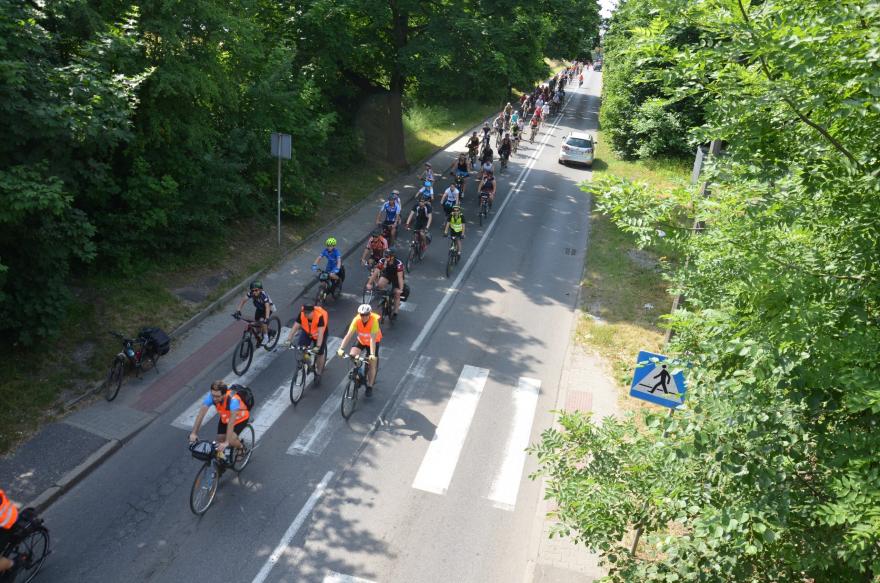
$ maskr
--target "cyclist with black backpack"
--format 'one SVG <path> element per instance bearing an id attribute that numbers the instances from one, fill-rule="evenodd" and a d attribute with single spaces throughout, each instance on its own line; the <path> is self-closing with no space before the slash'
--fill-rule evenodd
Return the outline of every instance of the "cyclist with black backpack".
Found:
<path id="1" fill-rule="evenodd" d="M 225 447 L 233 447 L 237 450 L 242 450 L 242 444 L 238 436 L 248 423 L 250 416 L 250 411 L 254 404 L 253 394 L 248 388 L 236 385 L 231 388 L 222 380 L 212 382 L 209 393 L 205 397 L 195 420 L 193 428 L 189 438 L 190 443 L 195 443 L 198 439 L 198 433 L 203 420 L 212 405 L 216 408 L 219 418 L 217 429 L 217 450 L 222 458 Z"/>

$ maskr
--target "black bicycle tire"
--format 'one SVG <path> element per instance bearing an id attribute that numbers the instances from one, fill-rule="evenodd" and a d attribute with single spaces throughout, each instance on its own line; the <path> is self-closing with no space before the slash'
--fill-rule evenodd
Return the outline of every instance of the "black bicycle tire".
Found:
<path id="1" fill-rule="evenodd" d="M 449 278 L 451 274 L 453 265 L 454 258 L 454 254 L 455 254 L 454 250 L 450 249 L 446 265 L 446 277 Z"/>
<path id="2" fill-rule="evenodd" d="M 344 419 L 348 420 L 355 410 L 357 403 L 357 385 L 354 379 L 349 378 L 345 391 L 343 392 L 340 410 L 341 415 Z M 350 408 L 346 414 L 346 404 L 350 402 Z"/>
<path id="3" fill-rule="evenodd" d="M 270 340 L 268 344 L 264 344 L 264 348 L 268 351 L 270 351 L 274 349 L 278 342 L 281 334 L 281 323 L 280 319 L 276 316 L 271 316 L 267 321 L 268 326 L 267 330 L 271 331 L 273 327 L 273 322 L 276 326 L 276 332 L 273 338 L 270 334 Z"/>
<path id="4" fill-rule="evenodd" d="M 291 381 L 289 395 L 292 403 L 295 407 L 302 398 L 304 394 L 305 384 L 307 374 L 305 366 L 300 362 L 295 371 Z M 301 383 L 297 381 L 301 379 Z"/>
<path id="5" fill-rule="evenodd" d="M 125 357 L 116 356 L 111 366 L 106 383 L 105 390 L 105 399 L 109 402 L 114 400 L 117 396 L 121 387 L 125 371 Z"/>
<path id="6" fill-rule="evenodd" d="M 34 564 L 33 558 L 29 558 L 29 565 L 21 566 L 16 572 L 16 577 L 11 581 L 25 583 L 30 583 L 40 571 L 49 553 L 50 539 L 50 535 L 47 528 L 43 527 L 38 527 L 30 532 L 15 546 L 20 556 L 23 547 L 27 541 L 35 535 L 39 535 L 44 541 L 44 547 L 40 556 Z M 19 580 L 19 576 L 23 573 L 28 574 L 23 580 Z M 27 550 L 33 550 L 32 546 Z"/>
<path id="7" fill-rule="evenodd" d="M 407 273 L 411 272 L 411 267 L 415 259 L 416 253 L 416 248 L 411 244 L 407 258 L 405 264 L 405 266 Z"/>
<path id="8" fill-rule="evenodd" d="M 483 208 L 483 204 L 480 204 L 480 209 L 478 213 L 478 218 L 479 226 L 482 226 L 483 224 L 484 213 Z"/>
<path id="9" fill-rule="evenodd" d="M 318 288 L 315 297 L 314 301 L 316 305 L 323 305 L 326 299 L 326 284 L 320 283 Z"/>
<path id="10" fill-rule="evenodd" d="M 232 469 L 239 474 L 248 464 L 251 458 L 255 445 L 255 432 L 252 425 L 248 423 L 239 435 L 239 438 L 245 446 L 244 461 L 240 463 L 240 458 L 236 455 L 235 463 L 232 465 Z M 250 445 L 245 444 L 249 439 Z"/>
<path id="11" fill-rule="evenodd" d="M 246 332 L 246 334 L 237 346 L 233 354 L 233 371 L 239 376 L 245 374 L 251 365 L 254 351 L 253 342 L 250 336 L 250 332 Z M 247 346 L 247 357 L 241 360 L 244 364 L 243 368 L 239 367 L 236 367 L 237 358 L 240 356 L 245 345 Z"/>
<path id="12" fill-rule="evenodd" d="M 191 489 L 190 502 L 190 510 L 197 516 L 202 516 L 210 507 L 216 495 L 220 477 L 219 472 L 213 462 L 204 463 L 197 473 Z M 214 479 L 210 489 L 210 494 L 207 502 L 203 508 L 197 509 L 196 504 L 194 499 L 197 488 L 200 482 L 200 477 L 208 471 L 214 472 Z"/>

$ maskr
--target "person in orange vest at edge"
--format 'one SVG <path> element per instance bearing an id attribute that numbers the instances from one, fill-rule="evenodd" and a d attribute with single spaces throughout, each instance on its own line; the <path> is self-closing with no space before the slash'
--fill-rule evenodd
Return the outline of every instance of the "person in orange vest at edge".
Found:
<path id="1" fill-rule="evenodd" d="M 13 529 L 18 519 L 18 508 L 6 495 L 6 493 L 0 488 L 0 552 L 5 551 L 7 546 L 11 542 Z M 0 574 L 6 573 L 14 567 L 14 561 L 6 556 L 0 556 Z"/>
<path id="2" fill-rule="evenodd" d="M 315 377 L 314 382 L 315 386 L 319 385 L 326 361 L 327 343 L 327 331 L 329 323 L 329 315 L 325 309 L 310 303 L 306 303 L 302 306 L 298 320 L 294 324 L 287 339 L 287 345 L 291 344 L 297 336 L 297 346 L 315 346 L 319 347 L 315 364 Z"/>
<path id="3" fill-rule="evenodd" d="M 379 325 L 379 315 L 372 312 L 371 304 L 361 304 L 357 310 L 357 314 L 352 321 L 346 335 L 343 339 L 337 352 L 339 357 L 344 356 L 344 350 L 352 336 L 356 336 L 356 342 L 352 347 L 350 352 L 351 356 L 359 356 L 363 350 L 368 356 L 369 366 L 366 390 L 365 395 L 369 398 L 372 394 L 378 368 L 378 357 L 382 335 Z"/>
<path id="4" fill-rule="evenodd" d="M 205 416 L 212 405 L 216 408 L 219 418 L 216 437 L 217 447 L 221 458 L 226 447 L 231 446 L 238 450 L 243 448 L 238 436 L 247 424 L 249 417 L 249 412 L 247 406 L 238 395 L 233 393 L 225 382 L 220 379 L 212 383 L 209 392 L 204 398 L 189 438 L 191 444 L 197 441 L 200 427 Z"/>

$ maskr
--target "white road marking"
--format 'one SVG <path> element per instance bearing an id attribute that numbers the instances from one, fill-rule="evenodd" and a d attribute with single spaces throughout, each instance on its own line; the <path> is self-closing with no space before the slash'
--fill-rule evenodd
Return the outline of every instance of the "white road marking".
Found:
<path id="1" fill-rule="evenodd" d="M 346 299 L 360 303 L 364 300 L 362 294 L 344 293 L 343 292 L 342 297 Z M 401 302 L 400 310 L 406 312 L 412 312 L 416 311 L 416 304 L 409 302 Z"/>
<path id="2" fill-rule="evenodd" d="M 341 574 L 333 571 L 328 571 L 322 581 L 322 583 L 373 583 L 372 581 L 354 576 Z"/>
<path id="3" fill-rule="evenodd" d="M 435 437 L 431 442 L 412 485 L 415 488 L 441 495 L 446 493 L 466 438 L 489 373 L 487 369 L 465 365 L 436 430 Z"/>
<path id="4" fill-rule="evenodd" d="M 506 445 L 502 463 L 493 481 L 488 499 L 493 502 L 495 507 L 510 511 L 514 510 L 516 503 L 526 457 L 526 448 L 528 447 L 532 424 L 538 401 L 541 382 L 536 379 L 520 376 L 518 384 L 514 390 L 512 396 L 514 411 L 511 428 Z"/>
<path id="5" fill-rule="evenodd" d="M 507 195 L 494 215 L 483 235 L 469 254 L 468 258 L 450 287 L 446 289 L 442 298 L 431 315 L 426 321 L 421 331 L 410 347 L 410 351 L 417 351 L 434 327 L 440 316 L 446 312 L 447 305 L 459 290 L 463 280 L 475 261 L 481 254 L 481 250 L 488 240 L 498 221 L 503 212 L 516 193 L 522 190 L 526 180 L 547 143 L 551 135 L 551 130 L 555 130 L 564 116 L 559 115 L 551 127 L 545 131 L 544 137 L 540 142 L 540 146 L 535 151 L 531 159 L 521 171 L 516 180 L 510 185 Z M 566 100 L 567 104 L 571 97 Z"/>
<path id="6" fill-rule="evenodd" d="M 311 418 L 309 422 L 285 452 L 290 455 L 310 455 L 317 456 L 321 454 L 330 442 L 336 429 L 345 422 L 339 411 L 341 401 L 348 379 L 347 373 L 324 401 L 316 414 Z M 394 352 L 387 348 L 382 348 L 380 352 L 380 368 L 382 359 L 390 356 Z M 359 399 L 364 398 L 363 387 L 359 393 Z M 381 381 L 381 367 L 376 382 Z M 345 361 L 347 369 L 349 363 Z"/>
<path id="7" fill-rule="evenodd" d="M 273 351 L 269 352 L 262 348 L 255 349 L 255 354 L 248 370 L 245 374 L 240 376 L 232 372 L 224 377 L 223 381 L 230 385 L 239 384 L 246 386 L 274 361 L 280 354 L 284 353 L 284 349 L 276 347 Z M 172 422 L 173 426 L 187 430 L 191 430 L 205 394 L 201 394 L 199 398 Z M 203 420 L 203 426 L 217 414 L 215 408 L 211 407 Z M 279 343 L 285 340 L 290 331 L 289 327 L 281 327 Z"/>
<path id="8" fill-rule="evenodd" d="M 296 535 L 322 496 L 334 474 L 332 471 L 328 471 L 285 532 L 281 540 L 256 576 L 251 583 L 263 583 L 267 578 L 272 569 L 285 551 L 290 542 Z"/>

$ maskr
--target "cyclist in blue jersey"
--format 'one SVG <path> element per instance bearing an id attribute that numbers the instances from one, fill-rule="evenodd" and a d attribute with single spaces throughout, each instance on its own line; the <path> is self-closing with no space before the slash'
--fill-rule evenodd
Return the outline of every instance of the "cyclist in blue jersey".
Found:
<path id="1" fill-rule="evenodd" d="M 415 196 L 416 201 L 424 200 L 430 203 L 433 202 L 434 196 L 434 192 L 432 184 L 430 181 L 425 181 L 423 187 L 418 190 Z"/>
<path id="2" fill-rule="evenodd" d="M 251 300 L 255 308 L 254 321 L 261 322 L 262 344 L 268 344 L 270 339 L 268 327 L 265 323 L 275 309 L 274 304 L 268 294 L 264 291 L 262 282 L 259 280 L 255 280 L 250 283 L 248 292 L 242 300 L 233 316 L 237 319 L 241 317 L 241 310 L 247 301 Z"/>
<path id="3" fill-rule="evenodd" d="M 325 241 L 325 248 L 315 260 L 312 266 L 312 271 L 317 271 L 318 265 L 322 258 L 327 260 L 325 271 L 329 274 L 331 285 L 327 292 L 332 293 L 339 284 L 344 280 L 345 274 L 344 267 L 342 263 L 342 256 L 339 250 L 336 246 L 337 242 L 335 238 L 331 237 Z"/>
<path id="4" fill-rule="evenodd" d="M 391 245 L 396 238 L 397 227 L 400 222 L 401 208 L 399 198 L 395 198 L 392 194 L 382 206 L 379 211 L 376 218 L 376 225 L 381 226 L 387 234 L 386 238 Z"/>

